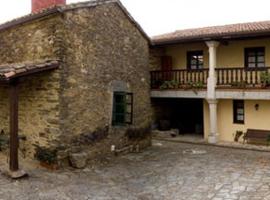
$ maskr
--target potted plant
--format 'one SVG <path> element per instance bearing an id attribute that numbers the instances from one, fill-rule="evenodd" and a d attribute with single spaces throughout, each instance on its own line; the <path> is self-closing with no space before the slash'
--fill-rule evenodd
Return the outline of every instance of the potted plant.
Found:
<path id="1" fill-rule="evenodd" d="M 196 91 L 200 89 L 201 89 L 205 86 L 204 85 L 202 81 L 194 82 L 190 81 L 192 82 L 188 82 L 188 85 L 190 89 L 192 89 L 195 94 L 199 93 Z"/>
<path id="2" fill-rule="evenodd" d="M 44 147 L 36 146 L 36 149 L 35 158 L 40 161 L 40 164 L 41 166 L 51 170 L 57 170 L 59 168 L 57 162 L 57 150 L 53 149 L 46 148 Z"/>
<path id="3" fill-rule="evenodd" d="M 260 76 L 261 82 L 263 87 L 269 87 L 270 85 L 270 76 L 269 72 L 261 72 Z"/>
<path id="4" fill-rule="evenodd" d="M 177 89 L 179 86 L 179 82 L 175 80 L 171 80 L 167 81 L 164 81 L 164 82 L 160 87 L 161 90 L 166 89 Z"/>
<path id="5" fill-rule="evenodd" d="M 244 134 L 243 131 L 236 131 L 234 138 L 234 141 L 237 142 L 238 142 L 240 137 Z"/>

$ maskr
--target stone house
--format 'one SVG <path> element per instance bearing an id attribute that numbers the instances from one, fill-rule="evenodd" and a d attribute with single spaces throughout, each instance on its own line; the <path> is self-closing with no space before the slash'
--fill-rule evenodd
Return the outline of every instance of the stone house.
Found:
<path id="1" fill-rule="evenodd" d="M 238 141 L 243 142 L 245 133 L 248 133 L 245 140 L 254 140 L 251 142 L 269 142 L 270 121 L 268 116 L 270 115 L 270 92 L 269 88 L 270 82 L 270 21 L 264 21 L 262 22 L 246 23 L 184 30 L 180 30 L 175 32 L 162 35 L 153 38 L 150 54 L 151 82 L 151 94 L 153 105 L 155 112 L 155 122 L 167 121 L 170 127 L 179 129 L 181 134 L 192 136 L 200 141 L 208 141 L 209 143 L 228 142 Z"/>
<path id="2" fill-rule="evenodd" d="M 28 15 L 0 25 L 0 78 L 1 82 L 0 93 L 0 128 L 4 134 L 11 134 L 10 143 L 11 167 L 14 171 L 19 167 L 16 160 L 18 143 L 18 133 L 20 138 L 24 135 L 24 140 L 20 141 L 19 153 L 23 156 L 34 158 L 37 147 L 57 150 L 58 160 L 66 160 L 70 152 L 76 152 L 85 149 L 89 150 L 87 154 L 89 159 L 111 150 L 112 144 L 118 149 L 134 144 L 144 147 L 150 144 L 149 129 L 151 122 L 150 87 L 150 78 L 148 66 L 149 56 L 149 39 L 140 27 L 118 0 L 94 0 L 87 2 L 68 5 L 62 0 L 32 0 L 32 13 Z"/>

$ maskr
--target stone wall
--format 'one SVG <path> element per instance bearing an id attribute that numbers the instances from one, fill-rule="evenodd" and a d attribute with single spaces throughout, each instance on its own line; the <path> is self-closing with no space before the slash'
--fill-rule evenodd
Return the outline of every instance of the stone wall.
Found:
<path id="1" fill-rule="evenodd" d="M 61 121 L 61 129 L 65 142 L 70 143 L 76 137 L 83 135 L 90 135 L 97 130 L 105 127 L 109 127 L 109 135 L 106 135 L 99 143 L 98 151 L 110 151 L 110 145 L 113 144 L 120 146 L 128 142 L 124 135 L 127 128 L 117 128 L 111 127 L 113 88 L 112 86 L 115 81 L 119 81 L 125 84 L 128 92 L 132 92 L 134 96 L 134 107 L 133 118 L 134 122 L 131 128 L 144 128 L 150 125 L 151 118 L 150 95 L 149 81 L 150 82 L 148 63 L 149 61 L 148 42 L 138 30 L 128 19 L 121 9 L 115 4 L 107 4 L 91 8 L 79 9 L 65 13 L 66 39 L 65 47 L 64 68 L 62 72 L 61 91 L 61 109 L 60 113 Z"/>
<path id="2" fill-rule="evenodd" d="M 9 131 L 9 111 L 8 94 L 8 86 L 1 86 L 0 89 L 0 131 L 2 131 L 2 130 L 6 133 L 10 132 Z"/>
<path id="3" fill-rule="evenodd" d="M 39 59 L 49 59 L 56 58 L 59 54 L 59 34 L 58 34 L 61 24 L 61 17 L 58 15 L 50 15 L 49 17 L 40 19 L 21 25 L 16 26 L 0 32 L 0 42 L 1 46 L 0 51 L 0 63 L 14 63 L 27 61 L 31 61 Z"/>
<path id="4" fill-rule="evenodd" d="M 20 80 L 19 93 L 19 134 L 26 136 L 26 141 L 22 141 L 20 145 L 20 149 L 23 156 L 33 157 L 35 150 L 34 144 L 45 146 L 50 146 L 55 145 L 59 135 L 59 91 L 60 87 L 59 70 L 33 75 Z M 61 23 L 61 17 L 58 15 L 51 15 L 50 17 L 37 20 L 5 30 L 0 32 L 0 41 L 1 45 L 0 52 L 0 64 L 9 63 L 17 63 L 38 60 L 60 58 L 61 52 L 61 37 L 59 34 Z M 4 130 L 7 135 L 9 132 L 9 109 L 8 86 L 0 85 L 0 130 Z"/>
<path id="5" fill-rule="evenodd" d="M 152 71 L 157 70 L 161 70 L 161 57 L 165 55 L 165 49 L 160 47 L 151 47 L 150 50 L 149 56 L 149 60 L 150 70 Z"/>
<path id="6" fill-rule="evenodd" d="M 150 71 L 161 70 L 161 57 L 165 55 L 165 49 L 160 47 L 150 47 L 149 56 L 149 65 Z M 154 124 L 155 128 L 157 126 L 158 120 L 156 119 L 160 119 L 159 114 L 161 114 L 163 110 L 159 105 L 155 103 L 156 102 L 152 100 L 151 104 L 152 120 Z"/>
<path id="7" fill-rule="evenodd" d="M 59 137 L 60 133 L 59 124 L 59 92 L 60 86 L 59 77 L 59 73 L 55 72 L 47 72 L 40 74 L 29 77 L 24 80 L 20 86 L 19 103 L 19 133 L 26 136 L 26 141 L 22 141 L 21 146 L 22 153 L 27 156 L 30 155 L 31 157 L 35 154 L 36 150 L 34 145 L 53 148 L 59 145 L 59 140 L 62 140 Z"/>
<path id="8" fill-rule="evenodd" d="M 128 18 L 116 3 L 112 3 L 89 8 L 76 9 L 37 20 L 0 32 L 0 64 L 58 58 L 61 63 L 60 69 L 31 76 L 21 80 L 19 98 L 19 133 L 26 136 L 26 141 L 21 143 L 20 149 L 23 155 L 33 157 L 36 145 L 47 148 L 62 147 L 58 154 L 60 159 L 66 158 L 67 153 L 75 151 L 77 146 L 88 147 L 91 155 L 96 156 L 110 151 L 112 143 L 119 148 L 132 143 L 139 143 L 146 138 L 144 147 L 150 144 L 151 135 L 145 132 L 151 123 L 149 60 L 149 49 L 147 40 Z M 117 90 L 120 82 L 126 92 L 132 92 L 134 97 L 133 125 L 125 127 L 111 127 L 113 92 Z M 0 86 L 0 128 L 9 133 L 9 123 L 8 88 Z M 138 133 L 141 129 L 145 136 L 138 140 L 130 139 L 127 135 L 127 130 Z"/>

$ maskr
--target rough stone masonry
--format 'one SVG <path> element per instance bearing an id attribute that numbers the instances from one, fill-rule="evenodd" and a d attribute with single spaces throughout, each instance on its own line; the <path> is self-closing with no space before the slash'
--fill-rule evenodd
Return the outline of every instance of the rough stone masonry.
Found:
<path id="1" fill-rule="evenodd" d="M 52 71 L 30 76 L 20 80 L 19 103 L 19 135 L 26 135 L 26 141 L 21 142 L 20 149 L 23 156 L 34 157 L 36 150 L 35 145 L 52 149 L 57 149 L 59 160 L 66 160 L 69 154 L 84 151 L 92 158 L 110 151 L 112 144 L 120 148 L 135 142 L 141 144 L 144 140 L 144 146 L 150 145 L 150 136 L 147 130 L 150 126 L 151 120 L 150 91 L 148 40 L 129 18 L 117 1 L 104 2 L 94 6 L 84 6 L 85 4 L 78 4 L 68 9 L 48 15 L 0 30 L 0 64 L 25 62 L 38 60 L 55 59 L 59 60 L 61 64 L 59 69 Z M 132 92 L 134 97 L 133 110 L 133 124 L 125 127 L 112 127 L 111 123 L 112 113 L 113 94 L 119 87 L 127 92 Z M 9 128 L 8 86 L 0 86 L 0 129 L 8 134 Z M 127 136 L 127 131 L 132 129 L 146 134 L 136 139 Z"/>

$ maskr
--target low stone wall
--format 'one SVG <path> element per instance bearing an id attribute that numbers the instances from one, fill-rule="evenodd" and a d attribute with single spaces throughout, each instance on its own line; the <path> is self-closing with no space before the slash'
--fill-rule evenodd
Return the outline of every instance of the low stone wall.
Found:
<path id="1" fill-rule="evenodd" d="M 64 149 L 58 151 L 58 161 L 61 166 L 65 166 L 70 164 L 76 168 L 83 168 L 89 162 L 102 159 L 106 156 L 118 155 L 127 152 L 139 152 L 150 146 L 152 141 L 150 128 L 140 129 L 113 129 L 109 130 L 108 126 L 105 128 L 101 128 L 94 132 L 93 133 L 83 134 L 74 138 L 72 143 L 69 148 Z"/>

